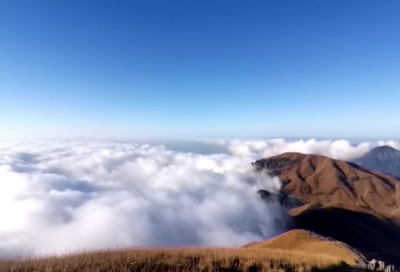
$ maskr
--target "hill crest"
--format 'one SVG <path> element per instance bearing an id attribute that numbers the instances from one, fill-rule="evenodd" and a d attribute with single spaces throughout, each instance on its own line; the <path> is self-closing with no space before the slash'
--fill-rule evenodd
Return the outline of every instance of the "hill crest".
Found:
<path id="1" fill-rule="evenodd" d="M 364 261 L 363 257 L 357 251 L 353 250 L 348 246 L 340 243 L 340 242 L 329 239 L 312 232 L 300 229 L 293 229 L 271 239 L 246 245 L 245 248 L 256 249 L 274 249 L 287 250 L 295 252 L 301 252 L 311 254 L 317 252 L 320 254 L 324 254 L 337 257 L 351 265 L 355 265 L 356 263 Z"/>

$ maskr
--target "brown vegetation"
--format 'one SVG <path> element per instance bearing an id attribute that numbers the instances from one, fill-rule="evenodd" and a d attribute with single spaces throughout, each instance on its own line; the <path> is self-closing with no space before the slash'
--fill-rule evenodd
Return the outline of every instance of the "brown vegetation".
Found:
<path id="1" fill-rule="evenodd" d="M 292 230 L 285 233 L 269 240 L 264 241 L 247 245 L 246 244 L 246 248 L 258 249 L 281 250 L 285 250 L 295 252 L 301 252 L 307 254 L 313 254 L 317 252 L 320 254 L 325 254 L 334 257 L 343 261 L 350 265 L 356 265 L 356 254 L 349 249 L 350 248 L 345 248 L 332 241 L 327 240 L 313 234 L 307 231 L 303 230 L 295 229 L 297 230 Z"/>
<path id="2" fill-rule="evenodd" d="M 57 272 L 73 271 L 80 272 L 90 271 L 103 272 L 114 271 L 123 272 L 127 271 L 134 272 L 166 271 L 171 272 L 202 271 L 200 272 L 216 271 L 233 272 L 246 271 L 253 272 L 276 271 L 335 271 L 338 267 L 343 268 L 348 267 L 341 262 L 340 258 L 321 254 L 316 254 L 304 253 L 293 251 L 258 249 L 243 249 L 171 249 L 167 250 L 157 249 L 148 250 L 142 249 L 137 249 L 113 251 L 101 251 L 76 254 L 60 257 L 49 257 L 16 261 L 0 261 L 0 271 L 11 271 L 15 272 L 19 271 L 30 272 L 36 271 Z"/>
<path id="3" fill-rule="evenodd" d="M 285 153 L 266 159 L 260 160 L 255 163 L 259 169 L 266 168 L 273 168 L 273 173 L 279 176 L 284 183 L 283 191 L 296 198 L 304 203 L 315 203 L 323 205 L 329 204 L 335 202 L 363 206 L 368 209 L 387 214 L 400 208 L 400 180 L 390 175 L 366 169 L 353 163 L 339 160 L 335 160 L 324 156 L 308 154 L 294 153 Z"/>

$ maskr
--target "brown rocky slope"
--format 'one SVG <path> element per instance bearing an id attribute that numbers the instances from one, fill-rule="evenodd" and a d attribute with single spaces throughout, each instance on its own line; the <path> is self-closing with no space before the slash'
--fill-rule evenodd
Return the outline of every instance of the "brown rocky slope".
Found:
<path id="1" fill-rule="evenodd" d="M 301 201 L 305 205 L 289 210 L 293 220 L 293 229 L 302 229 L 345 244 L 356 252 L 360 252 L 369 260 L 375 258 L 393 264 L 400 265 L 400 219 L 397 215 L 400 207 L 400 180 L 393 176 L 370 170 L 349 162 L 331 159 L 324 156 L 295 153 L 285 153 L 277 156 L 257 161 L 253 164 L 259 171 L 267 171 L 270 175 L 279 177 L 283 182 L 282 192 Z M 285 242 L 289 240 L 290 235 L 286 235 Z M 275 244 L 268 241 L 267 246 Z M 307 248 L 313 248 L 310 244 Z"/>
<path id="2" fill-rule="evenodd" d="M 335 160 L 324 156 L 296 153 L 285 153 L 266 159 L 258 160 L 254 164 L 258 170 L 267 170 L 272 176 L 277 176 L 283 181 L 283 186 L 282 191 L 296 198 L 304 203 L 315 203 L 323 205 L 334 203 L 339 203 L 363 206 L 369 209 L 380 212 L 389 213 L 394 212 L 400 208 L 400 180 L 390 175 L 374 171 L 369 170 L 353 163 L 339 160 Z"/>

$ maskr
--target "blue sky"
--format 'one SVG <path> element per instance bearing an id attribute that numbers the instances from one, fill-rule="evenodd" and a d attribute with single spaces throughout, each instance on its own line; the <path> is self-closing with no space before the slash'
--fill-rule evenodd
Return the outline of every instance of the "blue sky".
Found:
<path id="1" fill-rule="evenodd" d="M 0 1 L 0 139 L 35 138 L 195 138 L 268 137 L 400 138 L 400 0 L 375 1 L 363 0 L 242 1 L 210 0 L 160 1 L 145 0 L 91 1 L 15 1 Z"/>

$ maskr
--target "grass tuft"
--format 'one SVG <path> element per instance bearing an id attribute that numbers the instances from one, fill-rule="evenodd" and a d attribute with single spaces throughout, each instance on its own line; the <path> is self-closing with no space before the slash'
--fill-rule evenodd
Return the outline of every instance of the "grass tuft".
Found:
<path id="1" fill-rule="evenodd" d="M 111 271 L 126 272 L 211 272 L 217 271 L 224 272 L 255 272 L 278 271 L 334 271 L 339 267 L 343 267 L 343 262 L 339 259 L 332 256 L 320 254 L 306 254 L 299 252 L 280 250 L 252 249 L 240 248 L 241 249 L 208 248 L 204 249 L 142 249 L 106 250 L 69 254 L 62 256 L 45 256 L 20 260 L 0 260 L 0 271 L 25 272 L 43 271 L 50 272 L 64 272 L 68 271 L 81 272 L 107 272 Z"/>

